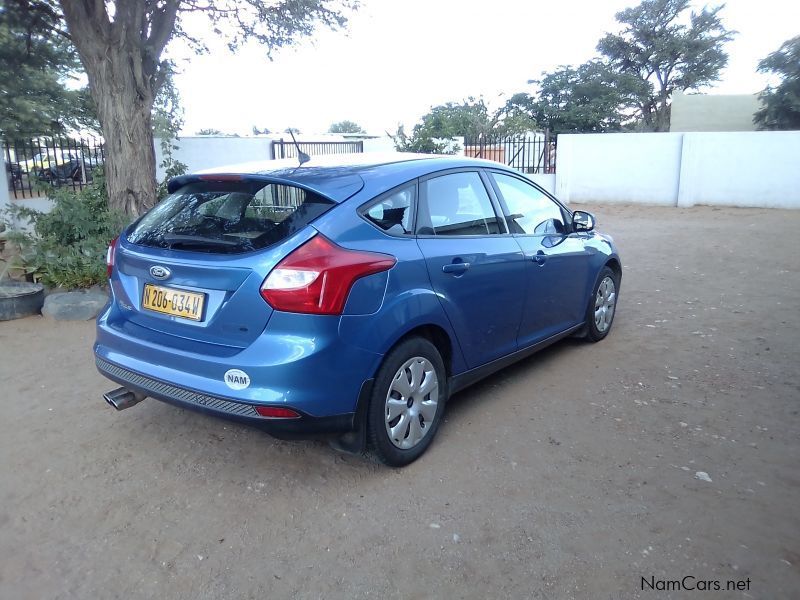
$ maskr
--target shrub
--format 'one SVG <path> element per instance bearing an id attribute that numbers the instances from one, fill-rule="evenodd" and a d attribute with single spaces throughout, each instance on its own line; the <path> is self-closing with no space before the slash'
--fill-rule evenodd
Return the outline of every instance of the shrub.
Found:
<path id="1" fill-rule="evenodd" d="M 24 207 L 12 207 L 8 212 L 13 219 L 8 221 L 11 230 L 8 236 L 9 240 L 17 245 L 29 271 L 46 285 L 70 288 L 83 288 L 106 283 L 105 257 L 109 242 L 116 237 L 128 222 L 128 218 L 123 214 L 109 209 L 105 180 L 101 172 L 95 172 L 93 181 L 80 191 L 74 191 L 68 187 L 48 188 L 47 194 L 55 202 L 52 211 L 45 213 Z M 29 228 L 15 227 L 14 222 L 27 221 Z"/>

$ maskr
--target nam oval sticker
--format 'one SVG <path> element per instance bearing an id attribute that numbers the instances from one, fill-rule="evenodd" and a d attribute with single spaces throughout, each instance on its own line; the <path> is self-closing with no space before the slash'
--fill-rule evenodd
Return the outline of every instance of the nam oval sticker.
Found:
<path id="1" fill-rule="evenodd" d="M 231 369 L 226 372 L 224 376 L 224 383 L 230 388 L 234 390 L 241 390 L 250 386 L 250 377 L 244 371 L 237 369 Z"/>

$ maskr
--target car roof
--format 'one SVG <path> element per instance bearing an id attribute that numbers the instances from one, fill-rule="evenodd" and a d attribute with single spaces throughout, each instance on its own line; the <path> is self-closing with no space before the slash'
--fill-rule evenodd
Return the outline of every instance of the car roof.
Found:
<path id="1" fill-rule="evenodd" d="M 360 153 L 352 154 L 313 156 L 309 162 L 299 166 L 296 158 L 252 162 L 209 169 L 174 178 L 169 183 L 168 188 L 171 193 L 188 183 L 205 180 L 229 180 L 237 178 L 270 180 L 307 188 L 335 201 L 340 202 L 352 196 L 366 186 L 369 190 L 378 193 L 427 174 L 446 169 L 464 167 L 503 167 L 499 163 L 460 156 L 405 153 Z"/>

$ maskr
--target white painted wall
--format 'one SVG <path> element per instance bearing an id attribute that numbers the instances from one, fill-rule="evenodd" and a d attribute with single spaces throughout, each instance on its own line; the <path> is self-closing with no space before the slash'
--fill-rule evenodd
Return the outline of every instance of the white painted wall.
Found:
<path id="1" fill-rule="evenodd" d="M 556 195 L 556 174 L 526 174 L 526 176 L 545 190 L 552 195 Z"/>
<path id="2" fill-rule="evenodd" d="M 556 196 L 568 203 L 598 202 L 690 206 L 697 204 L 762 207 L 800 208 L 800 131 L 784 132 L 733 132 L 595 134 L 559 135 L 556 182 Z"/>
<path id="3" fill-rule="evenodd" d="M 679 186 L 678 177 L 681 161 L 682 133 L 636 133 L 632 134 L 598 134 L 558 135 L 556 170 L 556 196 L 566 202 L 636 203 L 660 205 L 676 205 Z"/>
<path id="4" fill-rule="evenodd" d="M 387 136 L 380 137 L 363 140 L 363 147 L 364 153 L 376 152 L 381 153 L 387 153 L 396 152 L 396 149 L 393 140 Z"/>
<path id="5" fill-rule="evenodd" d="M 692 206 L 696 204 L 783 208 L 800 208 L 800 131 L 770 132 L 685 133 L 683 143 L 683 159 L 680 174 L 679 206 Z"/>
<path id="6" fill-rule="evenodd" d="M 179 148 L 173 151 L 173 158 L 186 164 L 190 173 L 204 169 L 272 159 L 272 137 L 237 137 L 217 136 L 187 136 L 180 138 L 175 144 Z M 159 166 L 163 160 L 160 141 L 156 139 L 155 144 L 157 171 L 157 180 L 161 181 L 164 177 L 163 169 Z"/>

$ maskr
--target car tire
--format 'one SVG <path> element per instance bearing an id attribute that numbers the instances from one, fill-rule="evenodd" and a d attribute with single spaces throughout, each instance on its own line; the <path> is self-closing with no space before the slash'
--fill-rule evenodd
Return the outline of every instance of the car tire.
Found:
<path id="1" fill-rule="evenodd" d="M 432 442 L 441 422 L 448 393 L 446 372 L 442 358 L 436 346 L 427 339 L 420 337 L 414 337 L 403 341 L 388 353 L 376 375 L 367 415 L 367 433 L 368 455 L 387 466 L 400 467 L 411 463 L 424 453 Z"/>
<path id="2" fill-rule="evenodd" d="M 616 312 L 616 308 L 619 295 L 619 275 L 606 265 L 599 274 L 587 307 L 585 331 L 585 339 L 591 342 L 597 342 L 605 338 L 611 329 Z"/>

